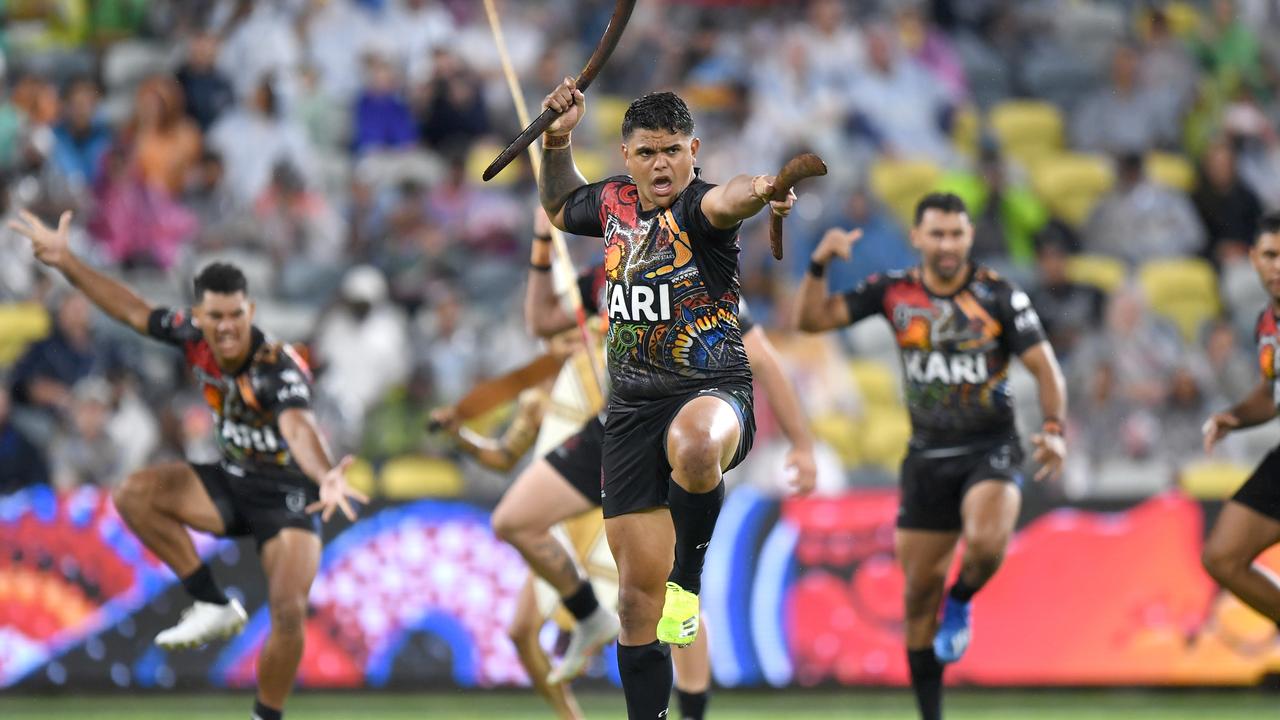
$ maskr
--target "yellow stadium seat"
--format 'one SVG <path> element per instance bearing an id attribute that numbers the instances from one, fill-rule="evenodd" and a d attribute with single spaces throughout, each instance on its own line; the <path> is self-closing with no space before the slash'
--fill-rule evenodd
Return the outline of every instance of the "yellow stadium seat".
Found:
<path id="1" fill-rule="evenodd" d="M 895 368 L 879 361 L 864 359 L 855 359 L 849 362 L 849 369 L 867 405 L 872 408 L 901 406 L 902 402 L 898 389 L 898 382 Z"/>
<path id="2" fill-rule="evenodd" d="M 844 467 L 853 468 L 862 462 L 859 438 L 859 426 L 857 422 L 845 415 L 837 413 L 828 413 L 811 419 L 811 428 L 814 436 L 828 445 L 839 456 Z"/>
<path id="3" fill-rule="evenodd" d="M 1196 172 L 1194 166 L 1184 156 L 1172 153 L 1153 152 L 1146 155 L 1145 164 L 1146 174 L 1155 182 L 1165 186 L 1188 194 L 1194 189 L 1196 182 Z"/>
<path id="4" fill-rule="evenodd" d="M 1195 498 L 1206 500 L 1216 500 L 1228 498 L 1241 486 L 1251 473 L 1251 467 L 1229 462 L 1206 460 L 1190 463 L 1184 467 L 1179 476 L 1179 484 L 1183 491 Z"/>
<path id="5" fill-rule="evenodd" d="M 1074 282 L 1093 286 L 1108 294 L 1112 293 L 1118 289 L 1126 282 L 1128 270 L 1124 261 L 1111 256 L 1095 254 L 1083 254 L 1068 257 L 1066 271 L 1069 279 Z"/>
<path id="6" fill-rule="evenodd" d="M 981 123 L 977 112 L 970 106 L 966 105 L 957 111 L 954 116 L 951 137 L 954 146 L 964 155 L 971 160 L 976 159 L 981 132 Z"/>
<path id="7" fill-rule="evenodd" d="M 467 178 L 480 178 L 484 171 L 493 160 L 504 148 L 495 144 L 487 142 L 479 142 L 474 144 L 468 152 L 465 163 Z M 521 174 L 517 167 L 510 167 L 497 175 L 488 183 L 493 186 L 505 187 L 515 183 L 519 178 Z M 512 166 L 527 161 L 527 153 L 522 153 L 512 161 Z"/>
<path id="8" fill-rule="evenodd" d="M 1198 32 L 1201 24 L 1201 15 L 1193 3 L 1180 0 L 1175 0 L 1164 4 L 1162 9 L 1166 17 L 1172 32 L 1175 36 L 1188 40 L 1194 39 Z M 1150 31 L 1152 10 L 1144 9 L 1139 11 L 1135 24 L 1139 37 L 1145 40 L 1150 38 Z"/>
<path id="9" fill-rule="evenodd" d="M 51 330 L 51 318 L 40 303 L 22 303 L 0 304 L 0 367 L 9 365 L 19 357 L 30 343 L 45 338 Z"/>
<path id="10" fill-rule="evenodd" d="M 347 470 L 346 477 L 348 486 L 363 493 L 371 498 L 378 494 L 374 471 L 369 462 L 362 458 L 356 458 Z"/>
<path id="11" fill-rule="evenodd" d="M 426 497 L 457 497 L 463 492 L 464 478 L 459 468 L 451 462 L 445 459 L 416 456 L 401 456 L 388 461 L 382 468 L 380 481 L 384 496 L 391 499 L 412 499 Z"/>
<path id="12" fill-rule="evenodd" d="M 872 190 L 907 227 L 913 226 L 913 215 L 915 206 L 921 198 L 933 190 L 941 175 L 940 169 L 930 162 L 919 160 L 880 160 L 873 165 L 870 172 L 870 185 Z"/>
<path id="13" fill-rule="evenodd" d="M 896 474 L 905 455 L 911 434 L 911 427 L 909 414 L 905 407 L 890 408 L 881 406 L 870 413 L 860 432 L 862 455 L 867 463 L 883 467 L 888 471 Z"/>
<path id="14" fill-rule="evenodd" d="M 1114 176 L 1109 160 L 1101 156 L 1067 153 L 1044 159 L 1032 167 L 1032 184 L 1035 191 L 1045 202 L 1055 216 L 1077 227 L 1085 222 L 1100 197 L 1112 187 Z"/>
<path id="15" fill-rule="evenodd" d="M 1061 111 L 1051 103 L 1031 100 L 1012 100 L 998 104 L 989 110 L 988 119 L 992 131 L 998 140 L 1004 153 L 1030 168 L 1034 161 L 1046 155 L 1058 153 L 1063 146 L 1064 120 Z"/>
<path id="16" fill-rule="evenodd" d="M 1217 315 L 1220 309 L 1216 275 L 1212 266 L 1207 261 L 1197 258 L 1177 258 L 1149 261 L 1138 270 L 1139 284 L 1152 311 L 1174 322 L 1179 328 L 1185 340 L 1194 342 L 1203 323 Z"/>
<path id="17" fill-rule="evenodd" d="M 606 95 L 597 97 L 593 95 L 588 101 L 588 110 L 586 117 L 592 124 L 592 129 L 604 147 L 615 149 L 621 141 L 621 128 L 623 119 L 631 101 L 627 97 Z"/>

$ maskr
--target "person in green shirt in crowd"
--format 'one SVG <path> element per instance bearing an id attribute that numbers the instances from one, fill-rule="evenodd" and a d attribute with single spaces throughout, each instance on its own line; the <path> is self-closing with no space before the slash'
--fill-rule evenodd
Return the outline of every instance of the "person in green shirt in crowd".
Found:
<path id="1" fill-rule="evenodd" d="M 1050 220 L 1048 210 L 1029 189 L 1009 183 L 1000 148 L 992 138 L 986 137 L 981 144 L 977 169 L 973 171 L 956 171 L 944 175 L 936 190 L 953 193 L 961 198 L 972 213 L 976 231 L 972 254 L 975 261 L 993 263 L 998 266 L 1012 265 L 1024 269 L 1033 267 L 1035 259 L 1035 236 Z"/>

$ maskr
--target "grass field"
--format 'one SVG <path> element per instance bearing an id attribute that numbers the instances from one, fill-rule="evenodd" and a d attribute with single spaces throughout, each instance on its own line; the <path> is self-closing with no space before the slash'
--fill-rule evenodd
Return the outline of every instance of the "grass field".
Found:
<path id="1" fill-rule="evenodd" d="M 961 690 L 948 695 L 947 720 L 1056 720 L 1060 719 L 1127 720 L 1251 720 L 1280 716 L 1280 693 L 1249 690 L 1203 692 L 1075 691 L 997 692 Z M 408 720 L 543 719 L 551 716 L 531 695 L 502 691 L 488 692 L 401 694 L 299 694 L 291 704 L 287 716 L 291 720 Z M 207 720 L 249 717 L 250 696 L 172 694 L 139 696 L 17 697 L 0 695 L 0 719 L 17 720 L 89 718 L 95 720 L 147 720 L 154 719 Z M 914 720 L 915 716 L 907 692 L 782 692 L 719 693 L 714 695 L 707 719 L 862 720 Z M 585 713 L 594 720 L 620 720 L 625 716 L 619 694 L 593 694 L 582 697 Z"/>

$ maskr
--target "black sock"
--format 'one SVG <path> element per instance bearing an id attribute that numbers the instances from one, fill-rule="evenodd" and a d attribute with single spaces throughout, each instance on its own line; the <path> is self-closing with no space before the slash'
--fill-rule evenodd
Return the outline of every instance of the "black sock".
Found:
<path id="1" fill-rule="evenodd" d="M 583 580 L 580 585 L 570 596 L 562 598 L 562 602 L 566 608 L 576 620 L 582 620 L 594 613 L 599 606 L 591 583 L 587 580 Z"/>
<path id="2" fill-rule="evenodd" d="M 618 664 L 626 703 L 629 720 L 656 720 L 666 718 L 673 682 L 673 673 L 669 646 L 655 641 L 647 645 L 633 646 L 618 644 L 617 651 Z"/>
<path id="3" fill-rule="evenodd" d="M 229 600 L 217 583 L 212 574 L 211 570 L 207 564 L 202 563 L 199 568 L 189 575 L 181 580 L 186 592 L 196 600 L 208 603 L 223 605 L 227 604 Z"/>
<path id="4" fill-rule="evenodd" d="M 283 710 L 275 709 L 263 704 L 261 700 L 255 698 L 255 700 L 252 720 L 282 720 L 283 716 Z"/>
<path id="5" fill-rule="evenodd" d="M 949 594 L 951 598 L 964 603 L 970 602 L 976 593 L 981 589 L 981 584 L 977 587 L 971 587 L 964 581 L 962 577 L 958 577 Z"/>
<path id="6" fill-rule="evenodd" d="M 696 693 L 691 693 L 676 689 L 680 716 L 680 720 L 703 720 L 710 692 L 706 690 Z"/>
<path id="7" fill-rule="evenodd" d="M 689 493 L 673 480 L 669 482 L 669 504 L 676 535 L 674 563 L 669 580 L 678 584 L 686 591 L 696 594 L 700 593 L 702 569 L 705 557 L 725 495 L 725 488 L 723 480 L 710 492 L 697 494 Z"/>
<path id="8" fill-rule="evenodd" d="M 928 648 L 907 651 L 912 687 L 920 714 L 921 720 L 941 720 L 941 700 L 943 665 L 937 660 L 933 648 Z"/>

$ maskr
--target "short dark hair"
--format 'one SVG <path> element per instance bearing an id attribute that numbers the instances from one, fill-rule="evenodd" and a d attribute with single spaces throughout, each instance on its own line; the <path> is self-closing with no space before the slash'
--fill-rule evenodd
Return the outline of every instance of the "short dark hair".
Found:
<path id="1" fill-rule="evenodd" d="M 214 262 L 204 267 L 194 280 L 194 297 L 197 304 L 201 301 L 205 292 L 230 295 L 239 292 L 248 294 L 248 286 L 247 279 L 242 271 L 234 264 L 221 262 Z"/>
<path id="2" fill-rule="evenodd" d="M 914 225 L 919 226 L 926 212 L 932 209 L 950 214 L 955 213 L 963 213 L 968 215 L 968 211 L 964 202 L 958 195 L 948 192 L 935 192 L 925 195 L 916 206 L 914 214 Z"/>
<path id="3" fill-rule="evenodd" d="M 1262 235 L 1280 233 L 1280 211 L 1271 211 L 1263 215 L 1259 220 L 1257 233 L 1255 235 L 1255 240 Z"/>
<path id="4" fill-rule="evenodd" d="M 686 103 L 677 94 L 670 92 L 655 92 L 642 96 L 631 103 L 624 115 L 621 129 L 623 139 L 629 137 L 634 130 L 639 129 L 671 132 L 677 134 L 692 135 L 695 127 L 692 116 Z"/>

